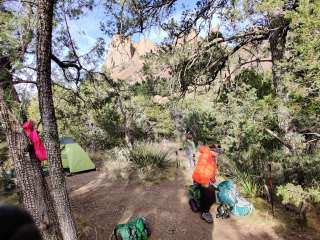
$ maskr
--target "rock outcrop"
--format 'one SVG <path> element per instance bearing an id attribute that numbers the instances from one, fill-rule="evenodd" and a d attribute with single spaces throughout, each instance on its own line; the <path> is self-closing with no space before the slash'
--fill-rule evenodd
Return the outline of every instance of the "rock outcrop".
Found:
<path id="1" fill-rule="evenodd" d="M 111 77 L 117 79 L 124 80 L 130 83 L 134 83 L 143 81 L 144 77 L 142 73 L 143 64 L 144 62 L 143 58 L 146 54 L 156 50 L 157 46 L 149 40 L 143 39 L 138 42 L 134 42 L 129 38 L 125 38 L 120 35 L 114 35 L 109 46 L 105 64 L 106 69 L 111 73 Z"/>
<path id="2" fill-rule="evenodd" d="M 198 39 L 198 35 L 195 30 L 191 30 L 190 32 L 184 35 L 179 38 L 176 39 L 176 45 L 183 45 L 189 43 L 196 43 Z"/>
<path id="3" fill-rule="evenodd" d="M 153 102 L 156 104 L 161 105 L 163 105 L 169 102 L 170 101 L 168 97 L 164 97 L 159 95 L 155 95 L 153 98 Z"/>

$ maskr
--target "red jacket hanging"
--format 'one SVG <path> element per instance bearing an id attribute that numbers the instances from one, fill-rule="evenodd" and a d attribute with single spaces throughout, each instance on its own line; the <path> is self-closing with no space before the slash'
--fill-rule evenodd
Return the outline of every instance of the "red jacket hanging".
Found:
<path id="1" fill-rule="evenodd" d="M 33 144 L 36 156 L 39 159 L 37 160 L 43 161 L 47 159 L 46 156 L 46 151 L 42 142 L 35 128 L 34 128 L 31 120 L 27 120 L 23 125 L 23 129 L 26 134 L 29 138 L 30 140 Z"/>

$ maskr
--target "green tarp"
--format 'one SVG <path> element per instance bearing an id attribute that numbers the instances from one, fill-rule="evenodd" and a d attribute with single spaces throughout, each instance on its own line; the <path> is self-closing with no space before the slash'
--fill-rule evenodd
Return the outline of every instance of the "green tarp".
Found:
<path id="1" fill-rule="evenodd" d="M 60 140 L 61 154 L 63 168 L 68 169 L 69 169 L 70 173 L 75 173 L 95 169 L 95 165 L 94 164 L 89 157 L 89 155 L 84 151 L 80 145 L 72 140 L 72 138 L 63 138 Z M 45 165 L 46 166 L 47 165 L 47 161 L 46 160 Z"/>

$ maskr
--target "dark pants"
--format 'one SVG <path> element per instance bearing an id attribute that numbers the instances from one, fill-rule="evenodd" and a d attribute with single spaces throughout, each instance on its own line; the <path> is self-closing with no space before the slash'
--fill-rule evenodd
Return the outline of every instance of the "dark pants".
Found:
<path id="1" fill-rule="evenodd" d="M 209 211 L 211 207 L 215 201 L 215 191 L 213 186 L 209 185 L 209 187 L 205 187 L 201 185 L 200 186 L 200 207 L 201 212 L 209 212 Z"/>

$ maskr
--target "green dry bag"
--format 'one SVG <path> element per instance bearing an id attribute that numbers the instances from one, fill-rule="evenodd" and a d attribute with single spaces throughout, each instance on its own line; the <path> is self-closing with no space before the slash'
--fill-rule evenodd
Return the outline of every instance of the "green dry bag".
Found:
<path id="1" fill-rule="evenodd" d="M 150 235 L 150 230 L 144 218 L 137 218 L 132 220 L 125 224 L 117 224 L 114 230 L 114 236 L 116 240 L 147 240 Z"/>

